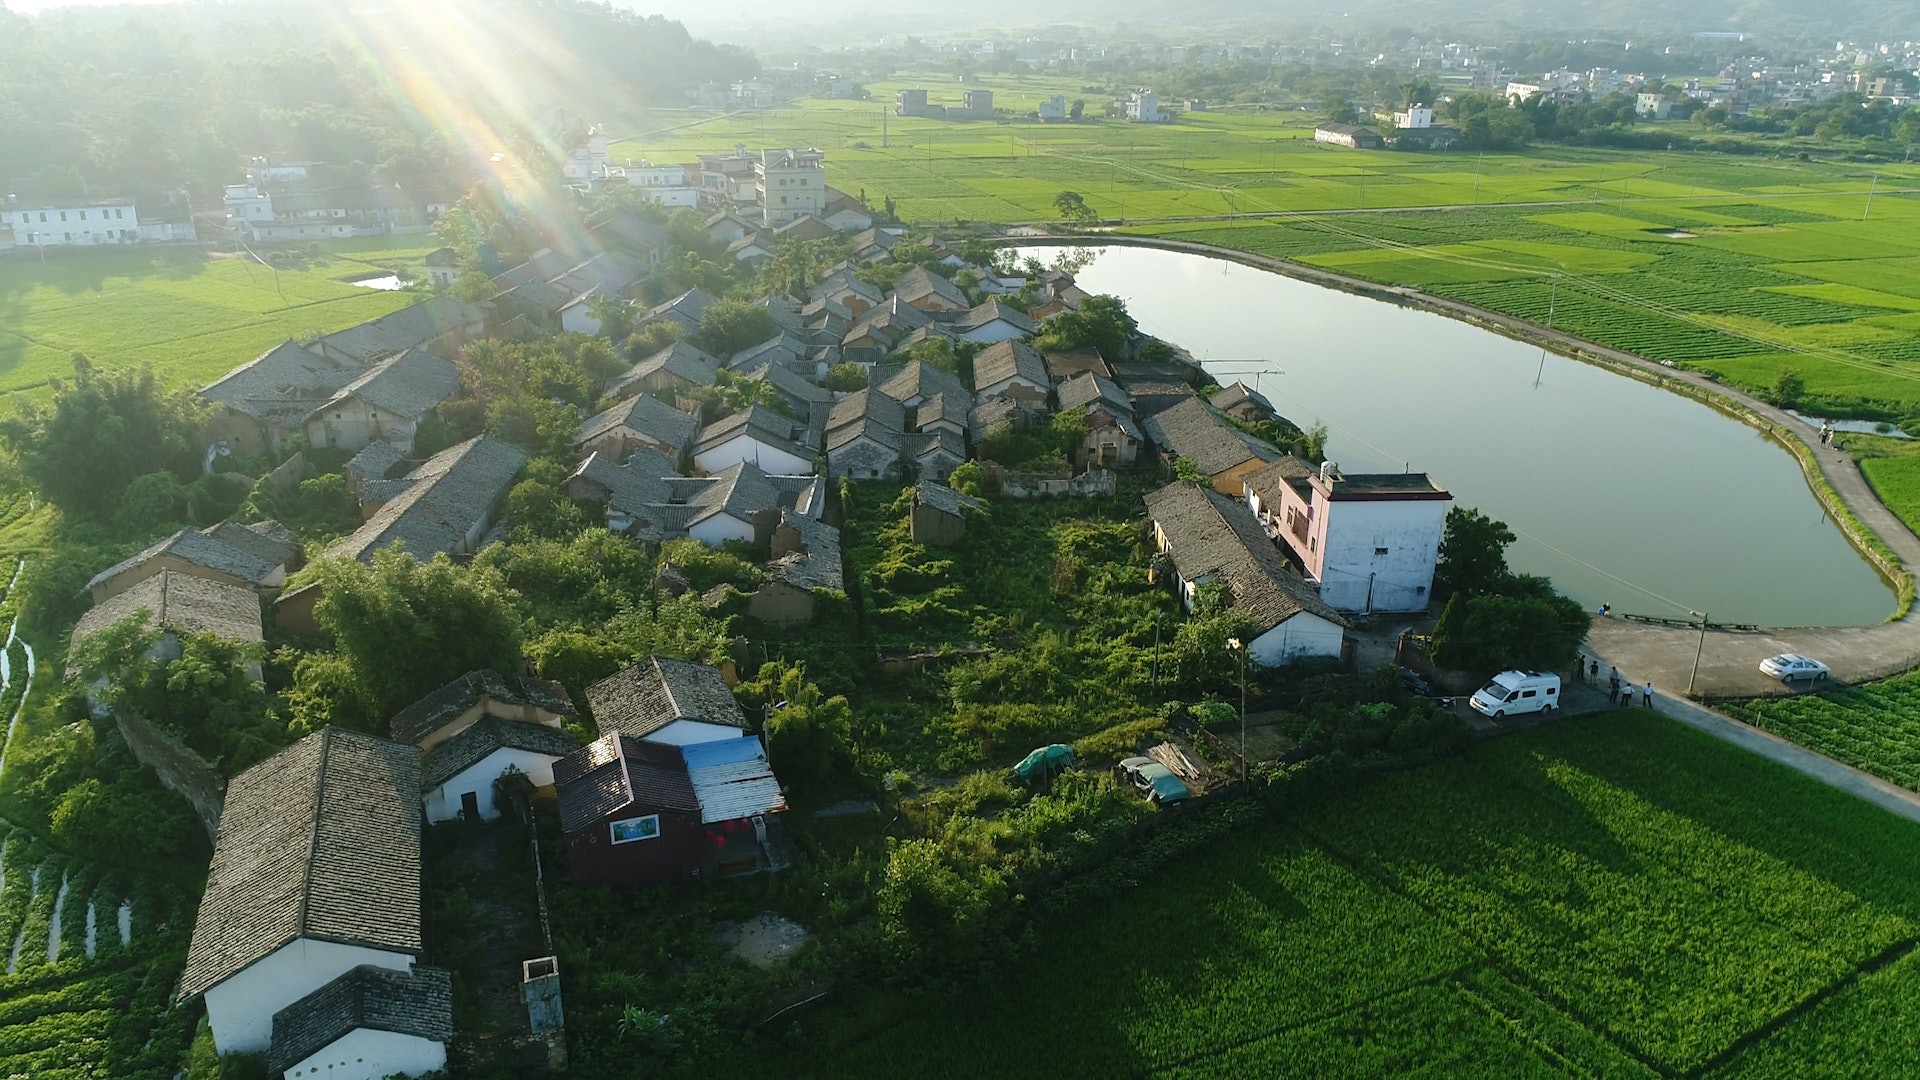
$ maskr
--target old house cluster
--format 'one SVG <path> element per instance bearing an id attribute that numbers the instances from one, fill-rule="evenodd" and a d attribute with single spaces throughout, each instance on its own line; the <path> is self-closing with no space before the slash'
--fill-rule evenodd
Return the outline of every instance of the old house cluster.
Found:
<path id="1" fill-rule="evenodd" d="M 236 238 L 249 243 L 297 242 L 334 238 L 416 234 L 426 232 L 458 197 L 458 183 L 442 178 L 408 184 L 372 181 L 356 168 L 334 168 L 318 162 L 283 161 L 258 156 L 251 161 L 242 182 L 227 185 L 222 195 L 226 222 Z"/>

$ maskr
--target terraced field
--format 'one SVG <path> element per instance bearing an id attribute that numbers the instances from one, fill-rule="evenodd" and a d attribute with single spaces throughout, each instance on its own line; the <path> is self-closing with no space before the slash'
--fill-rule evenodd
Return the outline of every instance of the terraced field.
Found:
<path id="1" fill-rule="evenodd" d="M 918 997 L 883 993 L 811 1012 L 756 1068 L 855 1075 L 942 1074 L 944 1064 L 989 1054 L 1029 1071 L 1183 1075 L 1378 1075 L 1418 1070 L 1477 1075 L 1897 1075 L 1920 1068 L 1912 1020 L 1920 1010 L 1920 829 L 1659 717 L 1625 712 L 1566 722 L 1481 746 L 1463 758 L 1328 799 L 1310 811 L 1257 825 L 1096 911 L 1042 929 L 1032 954 L 983 986 Z"/>

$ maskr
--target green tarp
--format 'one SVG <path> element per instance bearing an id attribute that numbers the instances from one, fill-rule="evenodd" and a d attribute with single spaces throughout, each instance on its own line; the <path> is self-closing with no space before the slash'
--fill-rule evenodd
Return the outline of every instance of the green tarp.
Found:
<path id="1" fill-rule="evenodd" d="M 1073 763 L 1074 755 L 1070 746 L 1063 744 L 1055 744 L 1032 750 L 1014 769 L 1024 782 L 1030 783 L 1039 778 L 1057 773 Z"/>

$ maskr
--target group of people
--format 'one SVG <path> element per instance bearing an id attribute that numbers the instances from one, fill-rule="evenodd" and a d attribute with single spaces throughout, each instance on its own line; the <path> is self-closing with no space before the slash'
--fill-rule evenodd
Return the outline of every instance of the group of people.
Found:
<path id="1" fill-rule="evenodd" d="M 1831 445 L 1833 437 L 1836 433 L 1831 421 L 1823 420 L 1820 431 L 1820 441 L 1822 445 Z"/>
<path id="2" fill-rule="evenodd" d="M 1610 667 L 1608 698 L 1609 703 L 1625 707 L 1631 706 L 1636 690 L 1640 693 L 1644 707 L 1651 708 L 1654 691 L 1653 684 L 1649 681 L 1642 686 L 1622 678 L 1617 667 Z M 1574 673 L 1576 678 L 1589 685 L 1599 685 L 1599 660 L 1579 657 L 1576 662 Z"/>

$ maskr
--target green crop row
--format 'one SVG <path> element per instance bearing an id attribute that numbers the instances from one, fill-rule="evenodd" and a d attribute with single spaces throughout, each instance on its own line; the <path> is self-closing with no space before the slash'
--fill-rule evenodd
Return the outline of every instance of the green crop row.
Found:
<path id="1" fill-rule="evenodd" d="M 1920 791 L 1920 672 L 1877 683 L 1849 688 L 1823 695 L 1727 702 L 1719 706 L 1730 715 L 1910 789 Z M 1920 459 L 1896 458 L 1871 460 L 1869 473 L 1878 487 L 1892 476 L 1902 481 L 1914 470 L 1907 465 Z M 1883 498 L 1904 503 L 1903 489 L 1896 486 L 1893 492 L 1882 491 Z"/>

